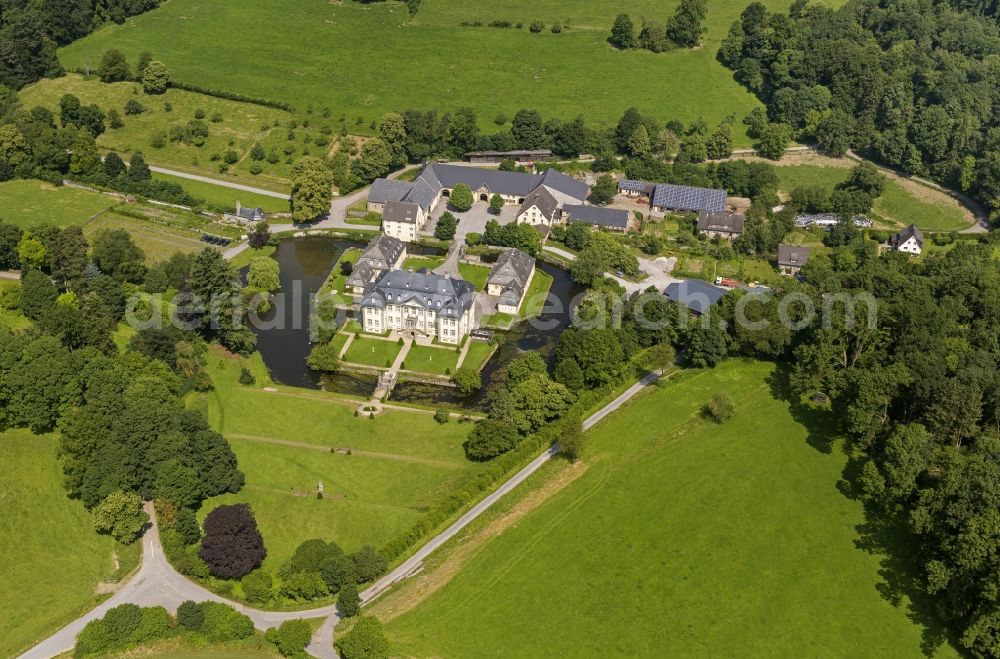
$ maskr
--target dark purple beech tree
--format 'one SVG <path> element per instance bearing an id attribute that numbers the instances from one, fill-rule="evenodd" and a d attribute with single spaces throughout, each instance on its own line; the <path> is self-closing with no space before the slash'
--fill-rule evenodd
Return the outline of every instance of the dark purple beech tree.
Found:
<path id="1" fill-rule="evenodd" d="M 211 574 L 217 577 L 229 579 L 238 579 L 260 566 L 267 554 L 262 537 L 258 529 L 252 509 L 246 504 L 221 505 L 210 512 L 204 521 L 204 534 L 198 555 L 208 564 Z"/>

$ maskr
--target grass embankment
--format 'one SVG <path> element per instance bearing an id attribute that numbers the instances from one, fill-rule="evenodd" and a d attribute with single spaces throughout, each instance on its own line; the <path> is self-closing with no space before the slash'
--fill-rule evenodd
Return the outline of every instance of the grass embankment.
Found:
<path id="1" fill-rule="evenodd" d="M 0 547 L 4 548 L 4 558 L 0 563 L 0 656 L 15 656 L 96 604 L 99 599 L 95 592 L 98 582 L 113 575 L 115 544 L 109 537 L 95 534 L 90 516 L 80 502 L 69 500 L 62 486 L 62 471 L 56 455 L 58 440 L 57 435 L 35 435 L 23 430 L 11 430 L 0 434 L 0 498 L 4 512 L 0 517 Z M 136 554 L 127 561 L 133 565 L 138 561 Z"/>
<path id="2" fill-rule="evenodd" d="M 846 460 L 825 413 L 792 408 L 773 393 L 781 377 L 769 364 L 731 361 L 713 370 L 684 375 L 680 382 L 650 391 L 587 433 L 587 447 L 582 466 L 553 465 L 554 470 L 584 469 L 584 473 L 501 532 L 489 534 L 482 547 L 465 550 L 461 541 L 448 550 L 462 564 L 449 566 L 446 555 L 439 580 L 432 571 L 374 608 L 388 623 L 393 653 L 402 656 L 480 656 L 486 648 L 503 648 L 509 655 L 592 656 L 919 656 L 927 639 L 934 655 L 955 656 L 950 647 L 932 640 L 940 630 L 924 628 L 917 620 L 926 619 L 896 587 L 906 579 L 893 571 L 868 534 L 861 504 L 844 496 L 840 487 Z M 701 418 L 700 407 L 718 391 L 726 391 L 738 402 L 736 416 L 721 426 Z M 526 499 L 537 493 L 530 489 L 519 494 Z"/>
<path id="3" fill-rule="evenodd" d="M 271 385 L 260 372 L 255 386 L 238 385 L 239 361 L 212 352 L 208 369 L 215 383 L 215 391 L 206 395 L 209 421 L 228 438 L 248 479 L 243 492 L 211 499 L 202 509 L 202 515 L 219 504 L 243 501 L 252 504 L 269 553 L 264 565 L 276 570 L 303 540 L 316 537 L 337 541 L 349 552 L 369 543 L 377 548 L 413 524 L 434 502 L 448 493 L 451 486 L 479 467 L 465 459 L 462 447 L 470 426 L 454 422 L 438 425 L 429 414 L 388 410 L 372 419 L 354 415 L 357 404 L 328 393 Z M 319 481 L 324 483 L 325 497 L 317 500 L 316 491 Z M 273 386 L 277 391 L 263 391 L 264 386 Z"/>
<path id="4" fill-rule="evenodd" d="M 175 252 L 189 253 L 197 252 L 211 246 L 199 239 L 203 234 L 197 231 L 150 222 L 109 212 L 101 215 L 84 225 L 84 234 L 91 243 L 98 233 L 106 230 L 123 229 L 131 235 L 135 243 L 145 254 L 147 265 L 166 260 Z"/>

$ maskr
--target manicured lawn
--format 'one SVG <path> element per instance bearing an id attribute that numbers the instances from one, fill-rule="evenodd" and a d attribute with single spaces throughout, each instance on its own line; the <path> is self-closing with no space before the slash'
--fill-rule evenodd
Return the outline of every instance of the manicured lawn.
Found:
<path id="1" fill-rule="evenodd" d="M 200 240 L 202 232 L 168 226 L 112 213 L 106 213 L 84 225 L 84 235 L 92 242 L 93 237 L 102 231 L 116 229 L 124 229 L 130 234 L 138 247 L 143 250 L 148 264 L 164 261 L 176 252 L 190 253 L 201 251 L 207 247 L 216 248 Z"/>
<path id="2" fill-rule="evenodd" d="M 889 179 L 884 192 L 875 204 L 874 213 L 901 227 L 914 223 L 922 229 L 946 231 L 962 229 L 970 225 L 971 221 L 966 219 L 959 204 L 942 193 L 927 190 L 927 200 L 918 198 L 896 181 Z M 782 191 L 789 192 L 802 185 L 818 185 L 832 190 L 835 185 L 847 179 L 850 169 L 815 165 L 790 165 L 776 167 Z"/>
<path id="3" fill-rule="evenodd" d="M 46 106 L 58 115 L 58 102 L 64 94 L 74 94 L 85 104 L 97 103 L 105 112 L 115 108 L 121 116 L 125 126 L 119 129 L 109 129 L 98 138 L 98 146 L 124 154 L 142 151 L 149 162 L 177 169 L 198 171 L 211 176 L 219 176 L 218 161 L 212 161 L 211 156 L 224 154 L 230 148 L 236 151 L 240 161 L 230 167 L 236 180 L 267 189 L 288 190 L 288 165 L 281 147 L 287 136 L 287 123 L 292 115 L 281 110 L 227 100 L 172 88 L 162 95 L 152 96 L 143 93 L 139 84 L 130 82 L 107 84 L 75 74 L 43 80 L 20 91 L 19 96 L 24 107 Z M 153 135 L 168 132 L 173 125 L 182 125 L 193 119 L 197 110 L 202 110 L 209 134 L 202 147 L 169 141 L 161 148 L 153 148 Z M 262 160 L 263 172 L 257 176 L 251 175 L 249 152 L 255 142 L 260 141 L 264 145 L 272 133 L 282 141 L 278 146 L 281 159 L 276 165 Z M 133 99 L 139 101 L 146 110 L 140 115 L 124 115 L 125 102 Z M 222 122 L 211 121 L 215 113 L 221 114 Z M 300 146 L 307 131 L 301 130 L 298 139 Z"/>
<path id="4" fill-rule="evenodd" d="M 494 117 L 501 111 L 508 118 L 525 105 L 543 110 L 545 115 L 571 119 L 582 112 L 589 121 L 612 125 L 630 104 L 662 120 L 673 118 L 688 123 L 702 116 L 713 126 L 732 113 L 742 117 L 759 104 L 714 57 L 721 41 L 745 4 L 710 0 L 702 48 L 656 54 L 641 50 L 617 51 L 606 43 L 615 16 L 624 7 L 594 0 L 568 4 L 555 0 L 532 2 L 506 0 L 485 4 L 448 1 L 425 2 L 412 20 L 402 3 L 342 3 L 278 1 L 254 4 L 173 0 L 154 11 L 101 29 L 59 51 L 66 69 L 97 65 L 105 49 L 119 47 L 133 63 L 141 51 L 149 50 L 168 65 L 175 79 L 207 87 L 291 102 L 302 112 L 313 108 L 315 117 L 328 107 L 331 118 L 348 128 L 364 127 L 387 111 L 473 106 L 483 130 L 495 130 Z M 627 7 L 638 27 L 643 16 L 664 23 L 678 3 L 638 0 Z M 461 28 L 462 21 L 488 22 L 499 19 L 524 23 L 524 29 Z M 560 20 L 565 28 L 560 34 L 528 32 L 527 24 L 540 18 L 547 27 Z M 742 122 L 735 123 L 736 145 L 749 145 Z M 766 4 L 775 10 L 789 7 L 786 0 L 769 0 Z M 245 48 L 246 34 L 255 34 L 255 48 Z M 519 90 L 515 95 L 496 90 Z M 488 80 L 490 84 L 462 84 Z"/>
<path id="5" fill-rule="evenodd" d="M 521 303 L 519 310 L 519 315 L 524 318 L 529 318 L 539 315 L 544 307 L 548 294 L 554 278 L 539 268 L 536 268 L 528 289 Z"/>
<path id="6" fill-rule="evenodd" d="M 454 347 L 440 347 L 412 345 L 405 358 L 405 370 L 417 371 L 434 374 L 443 375 L 454 373 L 459 354 Z"/>
<path id="7" fill-rule="evenodd" d="M 401 269 L 417 271 L 424 268 L 432 270 L 443 264 L 445 257 L 420 257 L 412 256 L 405 259 Z"/>
<path id="8" fill-rule="evenodd" d="M 460 262 L 458 266 L 459 271 L 463 279 L 474 285 L 477 291 L 481 291 L 485 290 L 487 280 L 492 269 L 488 267 Z"/>
<path id="9" fill-rule="evenodd" d="M 62 471 L 56 455 L 58 440 L 57 435 L 34 435 L 24 430 L 10 430 L 0 436 L 0 500 L 3 504 L 3 513 L 0 517 L 0 547 L 4 548 L 5 556 L 0 565 L 0 656 L 15 656 L 96 604 L 95 587 L 101 579 L 111 574 L 114 544 L 110 537 L 95 534 L 90 516 L 80 502 L 68 499 L 62 485 Z"/>
<path id="10" fill-rule="evenodd" d="M 440 497 L 447 494 L 453 482 L 479 467 L 465 460 L 462 445 L 470 426 L 456 423 L 437 424 L 430 415 L 388 410 L 373 419 L 354 416 L 355 405 L 339 403 L 337 395 L 273 385 L 259 378 L 253 387 L 238 385 L 239 361 L 221 357 L 213 351 L 209 357 L 209 369 L 215 384 L 214 392 L 198 396 L 206 402 L 210 423 L 228 438 L 248 479 L 244 491 L 211 499 L 201 510 L 202 515 L 221 503 L 243 501 L 252 504 L 269 553 L 265 565 L 276 570 L 303 540 L 314 537 L 337 540 L 350 552 L 368 543 L 378 547 L 407 528 Z M 317 500 L 315 491 L 320 480 L 324 483 L 325 498 Z M 264 386 L 274 386 L 275 392 L 262 391 Z M 351 452 L 331 452 L 333 448 Z"/>
<path id="11" fill-rule="evenodd" d="M 475 553 L 448 584 L 387 625 L 394 656 L 477 656 L 487 648 L 503 648 L 506 655 L 581 656 L 921 656 L 923 637 L 923 612 L 913 612 L 908 597 L 885 583 L 894 568 L 864 535 L 865 517 L 860 502 L 847 498 L 839 488 L 847 458 L 830 432 L 831 419 L 807 410 L 792 411 L 772 394 L 776 374 L 773 365 L 733 361 L 647 393 L 587 433 L 586 472 Z M 717 391 L 726 391 L 737 401 L 738 413 L 723 426 L 702 419 L 699 408 Z M 935 655 L 956 656 L 949 646 L 941 646 Z"/>
<path id="12" fill-rule="evenodd" d="M 273 197 L 179 177 L 158 173 L 154 173 L 152 178 L 179 184 L 191 195 L 196 198 L 219 207 L 235 210 L 237 200 L 245 207 L 262 207 L 266 213 L 289 212 L 290 205 L 288 201 Z"/>
<path id="13" fill-rule="evenodd" d="M 344 361 L 383 368 L 390 366 L 395 359 L 402 347 L 396 341 L 384 340 L 357 335 L 344 355 Z"/>
<path id="14" fill-rule="evenodd" d="M 18 225 L 25 230 L 44 225 L 66 226 L 82 225 L 93 216 L 119 203 L 117 199 L 110 196 L 63 186 L 57 187 L 45 182 L 34 180 L 15 180 L 0 183 L 0 219 Z"/>
<path id="15" fill-rule="evenodd" d="M 493 354 L 494 348 L 493 344 L 481 341 L 471 341 L 471 342 L 464 361 L 462 365 L 463 368 L 471 368 L 478 371 L 484 366 L 489 356 Z"/>

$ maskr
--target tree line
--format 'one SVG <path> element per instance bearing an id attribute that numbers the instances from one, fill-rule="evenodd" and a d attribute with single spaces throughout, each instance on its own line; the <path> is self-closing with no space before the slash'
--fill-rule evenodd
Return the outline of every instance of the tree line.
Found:
<path id="1" fill-rule="evenodd" d="M 0 84 L 15 90 L 42 78 L 60 75 L 64 72 L 57 58 L 56 49 L 86 35 L 107 22 L 123 23 L 126 18 L 146 12 L 159 6 L 159 0 L 69 0 L 58 2 L 25 2 L 16 0 L 5 4 L 0 10 Z"/>

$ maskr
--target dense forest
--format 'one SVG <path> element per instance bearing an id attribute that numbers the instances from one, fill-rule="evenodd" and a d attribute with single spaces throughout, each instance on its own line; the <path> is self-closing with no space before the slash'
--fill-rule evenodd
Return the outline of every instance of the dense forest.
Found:
<path id="1" fill-rule="evenodd" d="M 0 0 L 0 83 L 15 90 L 47 76 L 57 75 L 63 71 L 56 56 L 56 49 L 88 34 L 104 22 L 111 21 L 122 23 L 127 17 L 136 15 L 157 7 L 160 0 Z"/>
<path id="2" fill-rule="evenodd" d="M 795 0 L 788 14 L 771 13 L 760 2 L 749 5 L 731 28 L 718 53 L 719 60 L 734 71 L 736 77 L 766 103 L 770 123 L 793 132 L 801 140 L 813 140 L 830 155 L 842 155 L 848 148 L 861 149 L 879 160 L 910 173 L 929 176 L 953 188 L 970 192 L 989 206 L 995 217 L 1000 208 L 1000 35 L 996 3 L 912 0 L 849 1 L 837 11 L 805 0 Z"/>

